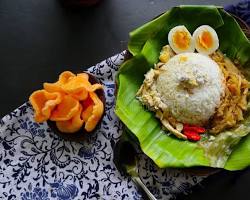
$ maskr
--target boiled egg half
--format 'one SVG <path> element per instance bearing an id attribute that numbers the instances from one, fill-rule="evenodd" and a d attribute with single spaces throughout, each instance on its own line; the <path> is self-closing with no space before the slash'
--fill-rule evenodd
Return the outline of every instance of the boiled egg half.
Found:
<path id="1" fill-rule="evenodd" d="M 183 25 L 179 25 L 171 29 L 168 35 L 168 41 L 170 46 L 176 54 L 187 52 L 194 52 L 195 48 L 194 41 L 191 34 L 190 33 L 187 28 Z"/>
<path id="2" fill-rule="evenodd" d="M 218 49 L 219 45 L 219 40 L 216 31 L 211 27 L 207 25 L 203 25 L 199 27 L 194 31 L 193 36 L 195 45 L 195 49 L 200 53 L 204 54 L 209 55 L 216 51 Z"/>

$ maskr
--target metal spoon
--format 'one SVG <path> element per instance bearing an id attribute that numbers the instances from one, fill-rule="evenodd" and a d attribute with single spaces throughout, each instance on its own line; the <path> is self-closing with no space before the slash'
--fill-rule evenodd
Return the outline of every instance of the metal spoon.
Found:
<path id="1" fill-rule="evenodd" d="M 141 190 L 143 197 L 143 199 L 156 200 L 157 200 L 154 196 L 144 184 L 141 180 L 138 173 L 138 169 L 136 156 L 136 152 L 132 144 L 128 141 L 122 140 L 121 138 L 116 144 L 114 148 L 114 162 L 117 168 L 121 173 L 125 175 L 126 174 L 130 175 L 133 182 L 135 183 L 139 190 Z"/>

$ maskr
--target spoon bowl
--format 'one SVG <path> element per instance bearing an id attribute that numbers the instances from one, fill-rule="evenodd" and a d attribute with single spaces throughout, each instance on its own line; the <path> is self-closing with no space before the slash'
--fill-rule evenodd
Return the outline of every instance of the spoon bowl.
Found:
<path id="1" fill-rule="evenodd" d="M 156 199 L 146 186 L 144 184 L 140 178 L 139 176 L 138 169 L 136 152 L 135 148 L 128 140 L 123 137 L 126 133 L 124 130 L 122 138 L 116 143 L 116 144 L 113 151 L 114 151 L 114 160 L 113 160 L 117 168 L 120 172 L 122 175 L 131 176 L 132 181 L 136 184 L 137 187 L 140 191 L 143 197 L 143 199 L 156 200 Z"/>

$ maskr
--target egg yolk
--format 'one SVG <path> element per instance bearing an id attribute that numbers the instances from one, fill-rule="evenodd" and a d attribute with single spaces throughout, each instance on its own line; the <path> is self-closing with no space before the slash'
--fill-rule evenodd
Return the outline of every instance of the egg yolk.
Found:
<path id="1" fill-rule="evenodd" d="M 173 35 L 173 39 L 174 45 L 175 45 L 180 49 L 184 49 L 184 50 L 188 48 L 189 47 L 190 39 L 187 32 L 183 31 L 178 31 Z"/>
<path id="2" fill-rule="evenodd" d="M 213 40 L 210 32 L 209 31 L 205 31 L 198 37 L 199 39 L 199 43 L 203 48 L 207 49 L 211 48 L 213 44 Z"/>

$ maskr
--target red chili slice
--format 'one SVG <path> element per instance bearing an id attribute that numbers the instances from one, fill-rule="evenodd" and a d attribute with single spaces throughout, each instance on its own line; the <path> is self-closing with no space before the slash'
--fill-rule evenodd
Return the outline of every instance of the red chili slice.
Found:
<path id="1" fill-rule="evenodd" d="M 184 131 L 192 131 L 200 134 L 205 132 L 206 131 L 205 128 L 198 126 L 193 126 L 185 124 L 183 128 Z"/>
<path id="2" fill-rule="evenodd" d="M 198 141 L 202 138 L 201 137 L 197 132 L 193 131 L 186 131 L 188 130 L 184 131 L 184 135 L 186 135 L 188 140 L 194 141 Z"/>

